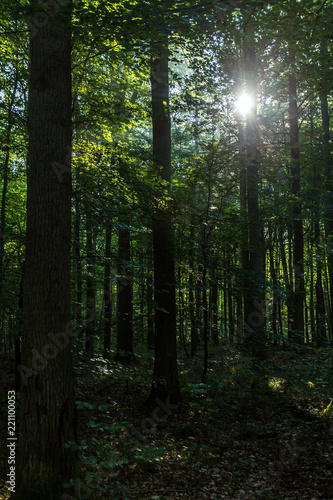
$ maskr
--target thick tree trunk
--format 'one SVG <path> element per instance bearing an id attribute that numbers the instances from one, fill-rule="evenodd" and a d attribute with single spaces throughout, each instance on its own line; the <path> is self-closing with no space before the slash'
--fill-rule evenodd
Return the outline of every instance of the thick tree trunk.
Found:
<path id="1" fill-rule="evenodd" d="M 123 226 L 118 229 L 118 268 L 117 291 L 117 348 L 116 359 L 122 362 L 128 362 L 135 359 L 133 341 L 133 278 L 130 265 L 131 255 L 131 246 L 130 231 L 128 227 Z"/>
<path id="2" fill-rule="evenodd" d="M 247 173 L 247 197 L 249 232 L 249 283 L 248 298 L 251 311 L 245 319 L 246 327 L 245 339 L 254 354 L 261 356 L 265 343 L 264 293 L 264 258 L 262 234 L 261 228 L 258 193 L 258 139 L 257 106 L 256 107 L 257 93 L 256 58 L 254 48 L 248 47 L 245 50 L 245 69 L 247 85 L 247 92 L 253 102 L 252 107 L 247 114 L 246 125 L 246 151 Z"/>
<path id="3" fill-rule="evenodd" d="M 153 218 L 154 283 L 155 321 L 155 356 L 153 382 L 149 399 L 152 403 L 157 397 L 164 401 L 169 397 L 176 402 L 180 396 L 180 388 L 178 376 L 177 356 L 176 321 L 175 292 L 174 245 L 174 231 L 169 210 L 160 206 L 157 200 Z M 152 52 L 151 84 L 152 90 L 153 155 L 157 170 L 161 168 L 160 173 L 161 179 L 167 182 L 168 186 L 163 194 L 167 195 L 170 191 L 171 173 L 171 135 L 169 101 L 168 52 L 166 36 L 163 45 L 153 47 Z"/>
<path id="4" fill-rule="evenodd" d="M 297 82 L 295 72 L 295 54 L 291 52 L 290 57 L 289 86 L 289 122 L 291 154 L 291 192 L 293 199 L 293 228 L 294 246 L 293 250 L 294 284 L 295 284 L 293 298 L 293 318 L 292 327 L 289 333 L 289 338 L 293 343 L 302 344 L 304 340 L 304 299 L 305 295 L 304 280 L 303 241 L 302 206 L 300 198 L 300 160 L 299 141 L 298 118 L 297 95 Z"/>
<path id="5" fill-rule="evenodd" d="M 247 319 L 251 313 L 251 304 L 248 291 L 250 286 L 249 283 L 249 230 L 247 204 L 247 178 L 246 155 L 246 145 L 245 130 L 243 122 L 239 119 L 238 124 L 238 128 L 239 134 L 238 138 L 240 162 L 240 205 L 242 221 L 241 232 L 241 262 L 242 268 L 243 314 L 240 323 L 237 327 L 238 331 L 239 340 L 241 340 L 246 332 L 244 329 Z"/>
<path id="6" fill-rule="evenodd" d="M 26 257 L 24 279 L 22 357 L 22 363 L 19 367 L 22 379 L 21 390 L 16 492 L 12 499 L 52 500 L 61 498 L 62 484 L 77 476 L 77 463 L 76 452 L 70 447 L 64 447 L 65 443 L 76 441 L 72 361 L 70 340 L 74 333 L 70 320 L 70 265 L 71 243 L 71 186 L 70 163 L 71 133 L 71 35 L 69 14 L 57 15 L 50 6 L 48 22 L 37 30 L 30 43 L 31 60 L 29 94 L 29 140 Z M 70 5 L 70 1 L 64 1 L 62 5 Z"/>
<path id="7" fill-rule="evenodd" d="M 111 222 L 108 222 L 105 232 L 105 253 L 104 276 L 104 334 L 103 357 L 109 359 L 110 359 L 111 335 L 112 305 L 112 300 L 111 281 L 110 283 L 111 275 L 111 242 L 112 226 Z"/>

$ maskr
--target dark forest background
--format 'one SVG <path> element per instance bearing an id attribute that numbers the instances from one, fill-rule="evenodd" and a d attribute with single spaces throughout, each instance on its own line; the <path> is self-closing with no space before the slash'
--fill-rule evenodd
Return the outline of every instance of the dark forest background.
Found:
<path id="1" fill-rule="evenodd" d="M 333 498 L 328 452 L 332 450 L 333 212 L 332 101 L 333 77 L 333 7 L 330 1 L 216 1 L 122 0 L 118 2 L 84 0 L 2 1 L 0 20 L 0 310 L 3 419 L 6 423 L 7 390 L 16 390 L 18 442 L 14 499 L 122 498 Z M 186 482 L 168 490 L 167 474 L 173 468 L 177 456 Z M 241 464 L 242 451 L 255 461 L 259 476 L 248 491 L 248 471 Z M 256 443 L 273 470 L 260 468 L 251 446 L 242 448 L 242 438 Z M 213 457 L 218 464 L 224 452 L 235 466 L 228 477 L 220 470 L 213 474 Z M 138 478 L 142 473 L 156 476 L 159 487 L 142 486 Z M 201 467 L 205 486 L 194 486 L 193 463 Z M 214 489 L 220 477 L 227 490 Z M 3 478 L 8 467 L 4 444 Z M 9 498 L 8 484 L 4 482 L 3 498 Z M 95 478 L 106 468 L 102 483 Z"/>

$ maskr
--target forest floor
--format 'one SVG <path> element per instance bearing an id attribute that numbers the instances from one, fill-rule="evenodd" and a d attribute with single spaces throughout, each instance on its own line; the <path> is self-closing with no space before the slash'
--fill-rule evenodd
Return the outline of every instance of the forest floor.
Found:
<path id="1" fill-rule="evenodd" d="M 328 348 L 319 350 L 308 349 L 297 353 L 277 348 L 272 349 L 268 360 L 257 363 L 235 349 L 224 347 L 216 349 L 210 358 L 207 385 L 200 384 L 202 357 L 199 353 L 193 360 L 182 354 L 179 363 L 183 398 L 178 406 L 156 402 L 156 407 L 148 408 L 144 405 L 149 393 L 149 380 L 152 368 L 152 359 L 143 352 L 135 365 L 128 367 L 99 358 L 89 363 L 79 360 L 76 364 L 79 448 L 82 464 L 82 480 L 74 480 L 76 492 L 72 499 L 116 500 L 137 499 L 145 500 L 172 499 L 240 499 L 293 500 L 333 499 L 333 403 L 333 369 L 332 350 Z M 10 498 L 4 490 L 6 471 L 6 400 L 1 400 L 1 499 Z M 1 364 L 2 395 L 14 387 L 13 375 L 8 373 L 9 361 Z"/>

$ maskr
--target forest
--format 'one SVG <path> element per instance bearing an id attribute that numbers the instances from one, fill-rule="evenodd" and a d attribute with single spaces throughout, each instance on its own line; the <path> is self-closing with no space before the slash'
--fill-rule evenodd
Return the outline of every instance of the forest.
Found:
<path id="1" fill-rule="evenodd" d="M 0 410 L 0 499 L 23 500 L 235 499 L 306 500 L 333 499 L 333 150 L 332 146 L 333 74 L 333 2 L 324 0 L 1 0 L 0 25 Z"/>

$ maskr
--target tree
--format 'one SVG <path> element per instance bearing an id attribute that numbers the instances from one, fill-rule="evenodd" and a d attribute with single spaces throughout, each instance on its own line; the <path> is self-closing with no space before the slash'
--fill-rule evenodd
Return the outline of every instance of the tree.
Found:
<path id="1" fill-rule="evenodd" d="M 111 221 L 108 222 L 105 232 L 105 254 L 104 277 L 104 331 L 103 358 L 110 358 L 111 337 L 110 339 L 111 333 L 112 307 L 112 289 L 110 281 L 111 277 L 111 247 L 112 225 Z"/>
<path id="2" fill-rule="evenodd" d="M 170 193 L 171 171 L 171 141 L 169 97 L 168 49 L 166 36 L 161 43 L 152 47 L 152 61 L 151 78 L 152 100 L 153 146 L 153 152 L 155 167 L 160 173 L 161 180 L 165 181 L 166 187 L 163 198 L 156 201 L 152 219 L 154 267 L 155 336 L 155 356 L 153 382 L 149 398 L 151 402 L 158 398 L 165 401 L 168 396 L 173 400 L 178 401 L 180 394 L 177 361 L 176 316 L 175 291 L 174 240 L 174 231 L 171 218 L 170 210 L 167 205 L 168 201 L 164 197 Z"/>
<path id="3" fill-rule="evenodd" d="M 328 101 L 328 93 L 330 86 L 330 80 L 328 71 L 329 63 L 329 56 L 327 39 L 328 35 L 326 30 L 325 23 L 320 23 L 323 30 L 320 42 L 320 67 L 318 72 L 320 90 L 319 88 L 322 128 L 322 150 L 324 166 L 325 188 L 325 197 L 324 201 L 325 211 L 325 230 L 327 242 L 327 263 L 329 279 L 329 294 L 330 298 L 329 321 L 329 326 L 332 331 L 333 323 L 333 235 L 332 193 L 332 170 L 333 164 L 330 127 L 330 117 Z"/>
<path id="4" fill-rule="evenodd" d="M 85 339 L 85 350 L 88 356 L 92 356 L 94 352 L 94 336 L 97 324 L 96 311 L 96 289 L 95 276 L 96 268 L 95 263 L 96 255 L 96 229 L 93 224 L 91 213 L 87 211 L 86 216 L 86 252 L 87 256 L 86 275 L 87 273 L 86 282 L 86 316 Z"/>
<path id="5" fill-rule="evenodd" d="M 290 339 L 298 344 L 303 344 L 304 328 L 304 298 L 305 294 L 304 285 L 303 237 L 302 206 L 300 196 L 300 162 L 299 139 L 298 111 L 297 102 L 297 78 L 295 72 L 295 54 L 291 48 L 289 55 L 290 60 L 289 79 L 289 121 L 291 156 L 291 192 L 293 199 L 293 206 L 292 210 L 293 216 L 293 236 L 294 240 L 293 255 L 293 264 L 295 275 L 295 286 L 293 298 L 294 298 L 293 305 L 294 306 L 292 328 L 290 332 Z"/>
<path id="6" fill-rule="evenodd" d="M 130 231 L 128 227 L 123 226 L 118 228 L 118 267 L 117 290 L 117 350 L 116 359 L 125 362 L 135 359 L 133 344 L 133 293 L 131 265 L 131 248 Z"/>
<path id="7" fill-rule="evenodd" d="M 245 65 L 246 91 L 252 102 L 251 108 L 247 114 L 246 121 L 246 154 L 247 176 L 247 199 L 249 234 L 249 256 L 248 269 L 249 273 L 248 280 L 249 286 L 248 293 L 251 304 L 249 307 L 250 312 L 249 316 L 244 318 L 246 324 L 247 334 L 246 338 L 255 352 L 260 355 L 265 341 L 264 332 L 265 325 L 264 314 L 264 302 L 265 298 L 264 283 L 264 262 L 262 232 L 259 208 L 258 177 L 258 134 L 257 111 L 257 81 L 256 58 L 255 49 L 247 37 L 244 57 Z"/>
<path id="8" fill-rule="evenodd" d="M 71 179 L 70 170 L 71 132 L 71 55 L 70 0 L 64 1 L 56 12 L 46 1 L 42 5 L 33 0 L 30 5 L 34 9 L 40 9 L 48 21 L 31 35 L 30 46 L 31 63 L 29 101 L 29 152 L 26 255 L 23 295 L 23 317 L 22 362 L 19 368 L 22 378 L 22 387 L 20 407 L 19 442 L 15 499 L 58 499 L 63 483 L 76 476 L 77 463 L 76 452 L 65 444 L 76 440 L 72 362 L 70 340 L 74 330 L 70 320 L 70 261 L 71 239 Z"/>

